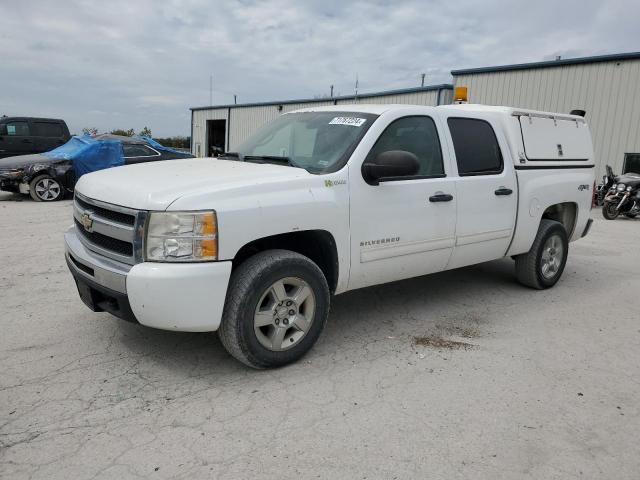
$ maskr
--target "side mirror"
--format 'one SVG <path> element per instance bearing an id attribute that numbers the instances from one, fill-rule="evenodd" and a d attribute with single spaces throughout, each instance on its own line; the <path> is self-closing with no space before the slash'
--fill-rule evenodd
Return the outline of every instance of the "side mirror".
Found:
<path id="1" fill-rule="evenodd" d="M 371 185 L 377 185 L 382 181 L 388 180 L 399 177 L 408 177 L 416 175 L 419 171 L 420 165 L 417 156 L 411 152 L 400 150 L 393 150 L 380 153 L 376 158 L 365 162 L 362 167 L 362 175 L 366 182 Z"/>

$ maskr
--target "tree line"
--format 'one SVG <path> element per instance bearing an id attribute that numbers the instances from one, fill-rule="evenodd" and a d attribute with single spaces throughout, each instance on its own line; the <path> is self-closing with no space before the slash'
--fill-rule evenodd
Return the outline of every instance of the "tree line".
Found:
<path id="1" fill-rule="evenodd" d="M 159 138 L 152 137 L 152 131 L 146 126 L 138 132 L 138 135 L 152 138 L 163 146 L 175 148 L 190 149 L 190 137 L 184 136 L 178 136 Z M 123 129 L 114 129 L 109 132 L 110 134 L 130 137 L 137 134 L 133 128 L 127 130 Z M 94 136 L 99 133 L 97 128 L 93 127 L 86 127 L 82 129 L 83 134 Z"/>

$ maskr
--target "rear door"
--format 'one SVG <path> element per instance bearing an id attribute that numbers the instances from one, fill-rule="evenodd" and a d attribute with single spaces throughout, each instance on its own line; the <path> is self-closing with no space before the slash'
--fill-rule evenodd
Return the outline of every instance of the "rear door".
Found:
<path id="1" fill-rule="evenodd" d="M 0 156 L 5 157 L 17 155 L 22 155 L 35 153 L 35 147 L 29 122 L 26 120 L 11 120 L 4 122 L 0 130 Z"/>
<path id="2" fill-rule="evenodd" d="M 457 115 L 446 117 L 448 132 L 448 140 L 452 143 L 457 171 L 456 189 L 457 193 L 457 216 L 455 248 L 448 268 L 454 268 L 491 260 L 503 257 L 506 253 L 512 237 L 515 224 L 517 204 L 517 185 L 512 161 L 506 141 L 501 131 L 493 122 L 483 119 Z"/>
<path id="3" fill-rule="evenodd" d="M 32 131 L 34 138 L 35 150 L 37 153 L 46 152 L 54 149 L 63 144 L 67 141 L 65 129 L 60 122 L 41 120 L 32 120 L 31 123 Z"/>

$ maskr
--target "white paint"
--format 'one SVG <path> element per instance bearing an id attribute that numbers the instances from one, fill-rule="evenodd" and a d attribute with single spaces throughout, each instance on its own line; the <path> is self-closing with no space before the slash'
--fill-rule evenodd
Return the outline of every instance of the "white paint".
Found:
<path id="1" fill-rule="evenodd" d="M 139 322 L 143 325 L 159 329 L 196 332 L 216 331 L 222 316 L 227 287 L 231 271 L 231 262 L 220 262 L 177 264 L 147 262 L 134 265 L 127 275 L 126 286 L 131 308 Z"/>

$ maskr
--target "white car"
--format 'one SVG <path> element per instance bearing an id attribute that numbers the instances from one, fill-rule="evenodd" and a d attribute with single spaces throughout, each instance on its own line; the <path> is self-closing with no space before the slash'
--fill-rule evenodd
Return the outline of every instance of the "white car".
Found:
<path id="1" fill-rule="evenodd" d="M 83 301 L 94 311 L 103 311 L 154 328 L 181 331 L 217 331 L 226 349 L 239 360 L 255 368 L 277 367 L 299 359 L 319 338 L 329 315 L 331 296 L 355 289 L 513 256 L 517 278 L 522 284 L 539 289 L 552 287 L 563 273 L 570 243 L 588 234 L 594 181 L 593 149 L 588 125 L 581 116 L 476 105 L 457 105 L 433 107 L 397 105 L 353 105 L 305 109 L 283 115 L 223 157 L 127 166 L 84 175 L 75 187 L 74 225 L 66 234 L 66 259 Z"/>

